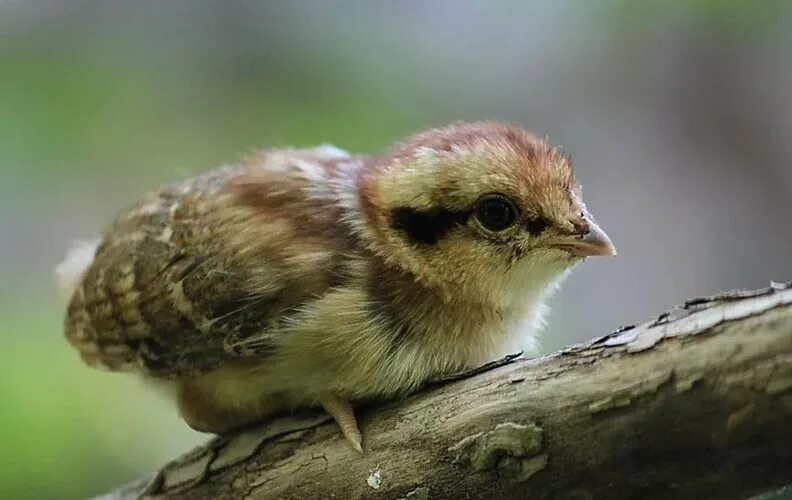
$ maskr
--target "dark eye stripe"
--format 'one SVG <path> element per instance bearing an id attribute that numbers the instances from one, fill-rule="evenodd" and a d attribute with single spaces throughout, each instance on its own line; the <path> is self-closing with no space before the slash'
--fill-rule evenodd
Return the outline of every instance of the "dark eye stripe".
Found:
<path id="1" fill-rule="evenodd" d="M 392 227 L 405 232 L 410 241 L 414 243 L 435 244 L 447 233 L 457 225 L 464 224 L 470 212 L 453 211 L 444 209 L 434 209 L 426 211 L 421 211 L 408 207 L 399 207 L 392 212 Z"/>
<path id="2" fill-rule="evenodd" d="M 526 228 L 530 234 L 534 235 L 538 235 L 542 233 L 549 225 L 549 221 L 542 217 L 536 217 L 528 220 L 526 224 Z"/>

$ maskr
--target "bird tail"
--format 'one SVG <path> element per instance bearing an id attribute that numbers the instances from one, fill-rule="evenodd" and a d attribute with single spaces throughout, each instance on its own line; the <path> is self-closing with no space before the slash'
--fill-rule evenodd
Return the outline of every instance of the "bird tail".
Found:
<path id="1" fill-rule="evenodd" d="M 55 269 L 55 276 L 57 285 L 60 292 L 63 296 L 68 298 L 73 292 L 85 272 L 92 262 L 100 240 L 96 239 L 88 241 L 83 240 L 73 242 L 70 247 L 65 258 Z"/>

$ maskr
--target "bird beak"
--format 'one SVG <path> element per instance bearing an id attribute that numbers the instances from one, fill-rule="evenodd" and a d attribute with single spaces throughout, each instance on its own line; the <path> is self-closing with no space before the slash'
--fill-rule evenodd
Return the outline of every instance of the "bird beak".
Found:
<path id="1" fill-rule="evenodd" d="M 589 228 L 588 234 L 569 237 L 557 242 L 554 246 L 565 250 L 576 256 L 582 257 L 595 256 L 615 256 L 617 253 L 616 249 L 609 237 L 594 221 L 588 218 Z"/>

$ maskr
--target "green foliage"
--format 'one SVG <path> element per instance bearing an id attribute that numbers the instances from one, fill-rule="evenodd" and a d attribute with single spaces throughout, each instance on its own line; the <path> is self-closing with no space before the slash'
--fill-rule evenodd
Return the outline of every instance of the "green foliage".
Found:
<path id="1" fill-rule="evenodd" d="M 122 375 L 101 376 L 79 364 L 75 352 L 61 341 L 60 318 L 54 303 L 17 303 L 4 315 L 0 337 L 4 340 L 0 359 L 0 441 L 5 451 L 0 454 L 0 498 L 72 498 L 100 492 L 152 467 L 154 458 L 163 461 L 200 440 L 200 436 L 187 430 L 175 417 L 173 409 L 161 395 L 154 394 L 140 382 Z"/>

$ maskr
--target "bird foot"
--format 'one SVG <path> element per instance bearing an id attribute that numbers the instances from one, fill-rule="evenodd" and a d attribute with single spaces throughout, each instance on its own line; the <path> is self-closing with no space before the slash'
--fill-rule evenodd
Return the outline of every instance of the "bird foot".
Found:
<path id="1" fill-rule="evenodd" d="M 362 437 L 357 424 L 353 408 L 347 400 L 333 393 L 326 393 L 319 398 L 319 401 L 327 412 L 333 417 L 339 426 L 344 436 L 354 449 L 360 453 L 363 453 L 362 442 Z"/>

